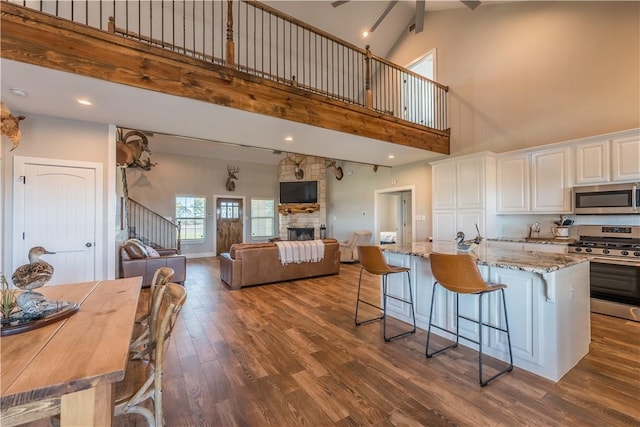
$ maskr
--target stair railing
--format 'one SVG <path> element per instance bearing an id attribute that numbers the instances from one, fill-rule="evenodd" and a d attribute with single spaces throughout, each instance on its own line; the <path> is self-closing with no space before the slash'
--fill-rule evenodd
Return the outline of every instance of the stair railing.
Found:
<path id="1" fill-rule="evenodd" d="M 180 222 L 174 223 L 159 214 L 130 198 L 128 198 L 128 218 L 129 238 L 135 238 L 140 240 L 147 245 L 157 248 L 170 248 L 177 249 L 179 254 L 181 249 L 181 242 L 180 231 L 181 227 Z"/>

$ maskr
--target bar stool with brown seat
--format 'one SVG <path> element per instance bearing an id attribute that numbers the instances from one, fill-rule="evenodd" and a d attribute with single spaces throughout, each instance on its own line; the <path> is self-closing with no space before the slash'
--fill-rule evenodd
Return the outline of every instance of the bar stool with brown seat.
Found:
<path id="1" fill-rule="evenodd" d="M 450 254 L 432 253 L 430 256 L 431 268 L 435 281 L 433 287 L 425 354 L 428 358 L 457 346 L 460 337 L 479 345 L 479 384 L 484 387 L 499 376 L 513 370 L 513 361 L 504 290 L 507 285 L 486 283 L 481 276 L 474 258 L 467 254 Z M 484 326 L 506 333 L 507 337 L 509 354 L 509 363 L 507 367 L 486 380 L 483 380 L 483 365 L 482 361 L 483 353 L 482 328 Z M 456 295 L 455 309 L 456 321 L 456 328 L 455 332 L 433 324 L 433 317 L 435 294 L 437 284 Z M 486 323 L 482 319 L 483 307 L 482 302 L 483 296 L 496 291 L 501 291 L 505 323 L 505 328 Z M 456 336 L 455 343 L 433 352 L 429 354 L 429 346 L 432 326 Z M 459 294 L 478 294 L 478 319 L 473 319 L 459 314 Z M 478 341 L 459 334 L 459 324 L 461 318 L 470 321 L 479 325 Z"/>
<path id="2" fill-rule="evenodd" d="M 412 294 L 410 276 L 410 268 L 406 267 L 400 267 L 387 264 L 381 249 L 377 246 L 357 246 L 361 266 L 358 286 L 355 316 L 355 325 L 357 326 L 379 320 L 383 320 L 383 332 L 384 340 L 387 342 L 416 332 L 416 325 Z M 387 298 L 391 298 L 410 305 L 411 309 L 411 317 L 413 321 L 413 326 L 411 330 L 387 337 L 386 332 L 386 316 Z M 376 275 L 382 276 L 383 292 L 383 306 L 381 307 L 360 298 L 361 291 L 362 275 L 363 271 Z M 407 273 L 409 292 L 409 300 L 403 299 L 388 293 L 388 274 L 403 273 Z M 380 316 L 361 321 L 358 321 L 359 302 L 360 302 L 381 310 L 382 314 Z"/>

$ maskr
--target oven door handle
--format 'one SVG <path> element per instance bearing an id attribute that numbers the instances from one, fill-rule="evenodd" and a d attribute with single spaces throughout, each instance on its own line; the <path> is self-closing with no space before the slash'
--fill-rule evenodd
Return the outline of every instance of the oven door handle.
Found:
<path id="1" fill-rule="evenodd" d="M 610 258 L 598 257 L 590 258 L 590 261 L 596 263 L 610 264 L 619 265 L 625 265 L 635 267 L 640 267 L 640 261 L 631 259 L 623 259 L 615 258 L 617 259 Z"/>

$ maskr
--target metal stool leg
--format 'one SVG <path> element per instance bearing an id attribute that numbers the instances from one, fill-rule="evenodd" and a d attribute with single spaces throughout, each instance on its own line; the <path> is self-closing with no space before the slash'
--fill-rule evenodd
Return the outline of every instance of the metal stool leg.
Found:
<path id="1" fill-rule="evenodd" d="M 383 319 L 386 313 L 383 308 L 373 304 L 360 298 L 361 285 L 363 269 L 361 267 L 359 280 L 358 285 L 357 297 L 354 322 L 356 326 Z M 382 315 L 381 316 L 365 320 L 359 322 L 358 317 L 359 303 L 361 302 L 370 306 L 378 309 L 382 311 Z"/>
<path id="2" fill-rule="evenodd" d="M 479 383 L 483 388 L 498 377 L 513 370 L 513 361 L 512 352 L 506 307 L 506 301 L 504 289 L 500 289 L 502 298 L 503 307 L 505 318 L 505 329 L 482 322 L 482 294 L 479 295 L 479 312 L 480 320 L 479 327 L 480 331 L 479 342 Z M 500 371 L 486 380 L 483 380 L 482 367 L 483 369 L 482 358 L 482 326 L 486 326 L 506 333 L 508 342 L 509 358 L 509 365 L 504 369 Z"/>
<path id="3" fill-rule="evenodd" d="M 416 327 L 415 313 L 411 286 L 410 273 L 408 270 L 407 272 L 409 291 L 409 300 L 405 300 L 401 298 L 396 297 L 388 293 L 388 278 L 386 274 L 383 277 L 383 303 L 384 311 L 383 318 L 384 316 L 383 327 L 383 335 L 386 342 L 415 333 Z M 389 297 L 410 305 L 411 309 L 412 324 L 413 326 L 411 330 L 407 331 L 394 335 L 390 337 L 387 337 L 386 332 L 386 315 L 387 297 Z"/>
<path id="4" fill-rule="evenodd" d="M 458 317 L 459 309 L 459 294 L 456 292 L 456 329 L 455 333 L 437 325 L 433 324 L 432 320 L 434 303 L 435 299 L 435 293 L 436 287 L 439 283 L 436 281 L 433 286 L 428 331 L 426 346 L 425 351 L 425 357 L 430 358 L 449 349 L 457 347 L 459 343 L 459 315 Z M 435 351 L 429 354 L 429 347 L 431 331 L 432 326 L 445 332 L 456 335 L 456 339 L 454 343 L 450 345 Z"/>

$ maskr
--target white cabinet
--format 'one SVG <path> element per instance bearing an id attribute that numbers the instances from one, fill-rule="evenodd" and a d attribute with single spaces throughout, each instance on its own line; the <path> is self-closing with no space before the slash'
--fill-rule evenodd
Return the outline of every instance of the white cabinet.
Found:
<path id="1" fill-rule="evenodd" d="M 640 180 L 640 136 L 636 135 L 631 137 L 616 139 L 612 140 L 611 144 L 612 154 L 612 181 L 617 182 L 623 182 L 636 181 Z"/>
<path id="2" fill-rule="evenodd" d="M 572 213 L 572 202 L 571 197 L 572 183 L 570 171 L 570 148 L 560 148 L 536 152 L 531 155 L 531 211 L 538 213 Z"/>
<path id="3" fill-rule="evenodd" d="M 605 183 L 610 180 L 610 140 L 596 142 L 577 145 L 575 149 L 576 169 L 575 183 L 579 185 L 585 184 L 596 184 Z"/>
<path id="4" fill-rule="evenodd" d="M 433 236 L 434 241 L 447 242 L 452 242 L 455 238 L 457 231 L 463 231 L 468 239 L 477 235 L 476 224 L 482 236 L 494 235 L 495 207 L 495 159 L 492 154 L 482 153 L 477 155 L 467 156 L 432 163 Z"/>
<path id="5" fill-rule="evenodd" d="M 511 155 L 504 157 L 498 158 L 496 167 L 497 171 L 497 209 L 498 213 L 518 213 L 529 212 L 530 208 L 530 179 L 530 167 L 529 169 L 530 158 L 529 154 L 522 154 L 518 155 Z"/>
<path id="6" fill-rule="evenodd" d="M 552 214 L 572 212 L 572 205 L 571 194 L 572 182 L 570 170 L 570 151 L 567 147 L 539 151 L 511 154 L 498 158 L 496 166 L 497 172 L 497 213 L 547 213 Z"/>
<path id="7" fill-rule="evenodd" d="M 433 209 L 456 209 L 456 162 L 446 162 L 448 163 L 434 164 L 432 167 Z"/>
<path id="8" fill-rule="evenodd" d="M 640 180 L 640 135 L 633 131 L 630 135 L 613 138 L 609 138 L 592 142 L 575 144 L 575 153 L 576 167 L 575 174 L 575 184 L 580 185 L 592 185 L 619 182 L 632 182 Z"/>
<path id="9" fill-rule="evenodd" d="M 582 263 L 547 273 L 537 273 L 504 267 L 480 265 L 479 270 L 485 280 L 506 285 L 505 291 L 514 365 L 522 369 L 557 382 L 588 353 L 590 340 L 589 283 L 589 263 Z M 429 258 L 385 251 L 385 256 L 389 262 L 411 267 L 411 286 L 414 302 L 417 327 L 426 330 L 428 326 L 432 292 L 434 284 Z M 433 311 L 433 323 L 449 330 L 456 330 L 455 295 L 438 286 L 435 295 Z M 483 332 L 484 351 L 490 356 L 504 361 L 508 359 L 508 348 L 505 334 L 486 327 Z M 483 318 L 493 325 L 504 327 L 505 323 L 500 292 L 494 292 L 483 299 Z M 477 295 L 463 295 L 459 299 L 460 314 L 473 318 L 479 318 Z M 399 297 L 408 297 L 409 286 L 406 282 L 406 274 L 398 274 L 390 290 Z M 388 305 L 388 315 L 408 323 L 411 321 L 410 312 L 398 304 Z M 460 332 L 472 339 L 478 339 L 478 326 L 464 319 L 460 319 Z M 432 333 L 451 339 L 453 335 L 433 327 Z M 477 345 L 465 339 L 461 339 L 460 344 L 477 350 Z"/>
<path id="10" fill-rule="evenodd" d="M 456 190 L 457 200 L 456 207 L 459 209 L 471 209 L 483 208 L 485 205 L 485 193 L 486 167 L 485 168 L 486 157 L 482 156 L 480 157 L 473 157 L 460 159 L 456 163 Z"/>

